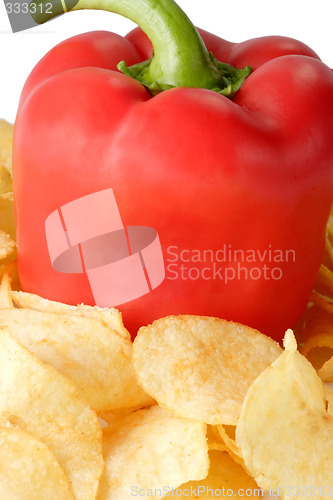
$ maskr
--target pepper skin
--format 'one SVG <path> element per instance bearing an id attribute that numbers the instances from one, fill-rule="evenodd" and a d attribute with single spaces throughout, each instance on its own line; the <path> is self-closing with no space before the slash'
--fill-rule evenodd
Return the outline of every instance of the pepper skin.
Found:
<path id="1" fill-rule="evenodd" d="M 54 47 L 37 65 L 29 77 L 23 90 L 15 125 L 13 160 L 14 190 L 16 206 L 19 274 L 23 290 L 71 304 L 96 304 L 86 273 L 59 272 L 52 267 L 45 231 L 45 220 L 55 211 L 74 200 L 112 187 L 123 226 L 146 226 L 157 231 L 163 254 L 165 277 L 157 287 L 126 303 L 98 304 L 121 309 L 126 326 L 134 336 L 139 327 L 165 315 L 174 314 L 196 314 L 222 317 L 252 326 L 280 341 L 287 328 L 293 328 L 301 316 L 310 295 L 323 254 L 326 224 L 333 200 L 333 73 L 310 48 L 297 41 L 282 37 L 265 37 L 234 44 L 200 30 L 205 45 L 217 59 L 238 67 L 251 66 L 252 72 L 231 99 L 197 83 L 181 85 L 161 70 L 163 83 L 169 88 L 153 96 L 142 83 L 118 71 L 116 65 L 123 59 L 130 66 L 151 57 L 153 47 L 147 36 L 138 28 L 124 38 L 109 32 L 92 32 L 76 36 Z M 158 36 L 145 30 L 154 45 L 154 57 L 162 59 L 167 29 L 161 32 L 160 47 L 155 47 Z M 174 66 L 180 65 L 179 51 L 174 57 Z"/>

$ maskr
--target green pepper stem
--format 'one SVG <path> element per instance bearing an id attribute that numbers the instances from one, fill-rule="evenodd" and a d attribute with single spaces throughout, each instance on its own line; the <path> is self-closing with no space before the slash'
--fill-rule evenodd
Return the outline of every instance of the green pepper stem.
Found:
<path id="1" fill-rule="evenodd" d="M 140 26 L 152 42 L 154 55 L 151 60 L 127 68 L 123 61 L 119 66 L 120 70 L 139 80 L 154 93 L 172 87 L 196 87 L 222 91 L 231 86 L 225 70 L 221 73 L 207 49 L 197 30 L 179 6 L 172 0 L 77 0 L 50 0 L 34 0 L 30 5 L 30 12 L 35 21 L 41 24 L 64 12 L 72 10 L 91 9 L 104 10 L 119 14 L 131 20 Z M 239 75 L 242 82 L 249 73 L 249 67 L 244 75 Z M 46 8 L 46 4 L 53 5 L 54 9 Z M 235 74 L 232 82 L 234 85 Z"/>

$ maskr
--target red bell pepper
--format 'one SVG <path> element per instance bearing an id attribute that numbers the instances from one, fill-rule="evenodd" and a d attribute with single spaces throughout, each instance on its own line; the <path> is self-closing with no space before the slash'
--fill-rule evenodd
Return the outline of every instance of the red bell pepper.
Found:
<path id="1" fill-rule="evenodd" d="M 127 328 L 135 335 L 137 328 L 161 316 L 180 313 L 218 316 L 250 325 L 280 341 L 286 329 L 296 324 L 307 302 L 322 258 L 327 220 L 333 200 L 333 73 L 308 46 L 285 37 L 265 37 L 234 44 L 200 30 L 201 37 L 180 8 L 171 0 L 80 0 L 72 9 L 106 7 L 137 22 L 146 34 L 137 29 L 124 38 L 109 32 L 92 32 L 72 37 L 53 48 L 34 68 L 23 89 L 15 126 L 13 161 L 14 189 L 16 204 L 19 273 L 23 290 L 71 304 L 83 303 L 120 308 Z M 43 2 L 33 3 L 36 21 L 42 22 L 61 12 L 45 13 Z"/>

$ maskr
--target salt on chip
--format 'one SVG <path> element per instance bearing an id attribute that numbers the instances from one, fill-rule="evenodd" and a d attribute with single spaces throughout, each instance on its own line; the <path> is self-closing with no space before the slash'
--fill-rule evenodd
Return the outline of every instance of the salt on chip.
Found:
<path id="1" fill-rule="evenodd" d="M 105 462 L 105 469 L 101 479 L 97 500 L 130 500 L 135 495 L 144 492 L 146 496 L 162 496 L 163 488 L 175 488 L 190 480 L 200 480 L 207 476 L 209 467 L 208 450 L 206 439 L 206 426 L 202 423 L 170 416 L 167 412 L 157 406 L 134 412 L 111 424 L 103 430 L 103 450 Z"/>
<path id="2" fill-rule="evenodd" d="M 197 498 L 202 500 L 206 499 L 227 497 L 238 498 L 259 498 L 263 496 L 263 491 L 258 488 L 258 486 L 252 477 L 248 475 L 244 469 L 232 459 L 226 451 L 209 450 L 210 466 L 208 475 L 204 480 L 198 481 L 192 481 L 182 485 L 169 495 L 178 498 Z"/>
<path id="3" fill-rule="evenodd" d="M 241 449 L 246 466 L 260 487 L 267 490 L 271 488 L 278 489 L 281 498 L 290 499 L 290 489 L 295 487 L 292 496 L 311 496 L 314 500 L 324 498 L 326 491 L 333 491 L 333 416 L 327 412 L 327 403 L 324 385 L 309 361 L 297 351 L 297 346 L 292 330 L 286 333 L 284 343 L 285 351 L 276 361 L 255 380 L 249 389 L 243 404 L 236 431 L 236 440 Z"/>
<path id="4" fill-rule="evenodd" d="M 69 481 L 55 456 L 47 446 L 34 436 L 18 428 L 14 428 L 0 427 L 0 498 L 10 500 L 34 500 L 38 499 L 57 500 L 74 500 L 74 498 Z"/>
<path id="5" fill-rule="evenodd" d="M 81 397 L 75 384 L 50 366 L 43 363 L 32 354 L 12 335 L 8 329 L 2 328 L 0 334 L 0 425 L 18 427 L 35 436 L 51 449 L 71 483 L 73 493 L 76 500 L 94 500 L 103 468 L 103 463 L 101 441 L 101 431 L 97 416 L 85 399 Z"/>
<path id="6" fill-rule="evenodd" d="M 184 315 L 186 316 L 171 316 L 157 320 L 151 325 L 140 329 L 134 343 L 133 360 L 139 383 L 161 406 L 176 416 L 195 419 L 212 425 L 221 423 L 235 425 L 238 419 L 242 403 L 248 388 L 258 375 L 280 355 L 281 349 L 278 344 L 266 336 L 246 326 L 216 318 Z"/>
<path id="7" fill-rule="evenodd" d="M 81 395 L 85 397 L 96 411 L 113 410 L 130 407 L 140 407 L 154 403 L 152 398 L 143 391 L 137 383 L 132 362 L 132 343 L 130 339 L 126 339 L 93 318 L 71 314 L 60 314 L 30 309 L 6 308 L 0 310 L 0 326 L 8 326 L 13 334 L 19 341 L 42 361 L 50 364 L 61 373 L 73 380 L 76 384 Z"/>

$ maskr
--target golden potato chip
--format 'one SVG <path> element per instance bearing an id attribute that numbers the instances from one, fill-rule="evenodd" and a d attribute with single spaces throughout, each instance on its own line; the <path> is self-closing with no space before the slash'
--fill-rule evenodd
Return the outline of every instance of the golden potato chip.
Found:
<path id="1" fill-rule="evenodd" d="M 194 498 L 205 499 L 229 497 L 236 498 L 261 498 L 264 494 L 253 479 L 246 472 L 241 466 L 233 461 L 229 454 L 223 451 L 209 450 L 210 466 L 208 475 L 204 480 L 198 481 L 191 481 L 170 492 L 169 495 L 178 498 Z"/>
<path id="2" fill-rule="evenodd" d="M 236 442 L 235 434 L 236 428 L 236 426 L 224 425 L 218 425 L 216 428 L 221 438 L 225 444 L 228 451 L 230 450 L 233 454 L 238 456 L 238 457 L 242 458 L 241 450 L 240 449 Z"/>
<path id="3" fill-rule="evenodd" d="M 242 403 L 248 388 L 254 379 L 280 355 L 281 349 L 277 343 L 249 327 L 215 318 L 195 316 L 170 316 L 156 321 L 151 325 L 140 329 L 134 343 L 133 360 L 139 383 L 159 404 L 175 416 L 190 418 L 213 425 L 221 423 L 235 425 L 239 415 Z"/>
<path id="4" fill-rule="evenodd" d="M 318 372 L 318 374 L 322 380 L 323 381 L 329 383 L 333 382 L 333 355 L 329 360 L 324 363 Z"/>
<path id="5" fill-rule="evenodd" d="M 225 425 L 219 424 L 221 425 L 216 426 L 216 429 L 219 434 L 221 439 L 226 447 L 226 450 L 233 460 L 235 462 L 243 467 L 248 474 L 242 455 L 241 451 L 237 443 L 235 436 L 236 426 L 229 425 Z"/>
<path id="6" fill-rule="evenodd" d="M 6 272 L 10 278 L 11 290 L 20 290 L 20 284 L 18 275 L 17 262 L 16 260 L 11 260 L 10 262 L 6 263 L 0 263 L 0 282 Z"/>
<path id="7" fill-rule="evenodd" d="M 333 297 L 333 271 L 330 270 L 327 266 L 323 265 L 321 265 L 321 266 L 318 273 L 315 285 L 314 284 L 314 289 L 321 294 L 329 297 Z"/>
<path id="8" fill-rule="evenodd" d="M 5 166 L 11 176 L 12 172 L 12 152 L 13 132 L 14 126 L 5 120 L 0 118 L 0 165 Z"/>
<path id="9" fill-rule="evenodd" d="M 85 399 L 81 397 L 75 384 L 50 366 L 41 362 L 22 345 L 7 329 L 3 328 L 0 332 L 0 422 L 2 426 L 9 426 L 18 427 L 34 435 L 51 449 L 70 481 L 75 499 L 80 500 L 94 500 L 103 468 L 103 463 L 101 441 L 101 431 L 97 416 Z"/>
<path id="10" fill-rule="evenodd" d="M 0 194 L 1 194 L 14 191 L 13 190 L 11 175 L 5 166 L 0 164 Z"/>
<path id="11" fill-rule="evenodd" d="M 225 444 L 221 438 L 217 430 L 217 427 L 208 424 L 207 427 L 207 439 L 208 449 L 211 450 L 227 451 L 227 449 Z"/>
<path id="12" fill-rule="evenodd" d="M 14 214 L 14 200 L 12 191 L 7 193 L 0 194 L 0 229 L 7 233 L 15 242 L 16 240 L 16 230 Z"/>
<path id="13" fill-rule="evenodd" d="M 95 410 L 112 410 L 130 407 L 141 407 L 153 403 L 152 398 L 145 393 L 137 384 L 131 357 L 132 353 L 132 341 L 126 339 L 93 318 L 70 314 L 60 314 L 30 309 L 0 309 L 0 326 L 8 326 L 15 337 L 26 347 L 42 361 L 48 363 L 75 382 L 81 395 L 87 399 Z"/>
<path id="14" fill-rule="evenodd" d="M 6 270 L 1 278 L 0 295 L 0 309 L 5 308 L 10 308 L 14 307 L 14 306 L 11 295 L 11 286 L 9 274 Z"/>
<path id="15" fill-rule="evenodd" d="M 176 488 L 187 481 L 195 479 L 200 480 L 207 476 L 209 464 L 205 424 L 185 419 L 173 417 L 157 405 L 152 407 L 134 412 L 114 422 L 103 430 L 103 451 L 105 462 L 105 469 L 101 479 L 98 495 L 98 500 L 126 500 L 136 496 L 162 496 L 163 491 L 167 488 Z"/>
<path id="16" fill-rule="evenodd" d="M 13 291 L 12 294 L 13 301 L 18 308 L 22 308 L 33 309 L 39 311 L 51 312 L 61 314 L 66 314 L 81 316 L 95 319 L 126 339 L 132 339 L 127 329 L 124 327 L 121 314 L 116 308 L 101 308 L 97 306 L 91 306 L 83 304 L 73 306 L 45 299 L 35 294 Z"/>
<path id="17" fill-rule="evenodd" d="M 317 371 L 321 369 L 333 356 L 333 316 L 329 313 L 317 306 L 313 306 L 307 310 L 306 316 L 305 329 L 303 333 L 303 344 L 300 352 L 311 362 Z"/>
<path id="18" fill-rule="evenodd" d="M 0 229 L 0 260 L 4 259 L 14 253 L 16 246 L 15 241 L 13 241 L 11 237 L 4 231 Z"/>
<path id="19" fill-rule="evenodd" d="M 333 314 L 333 299 L 322 295 L 315 291 L 313 291 L 311 295 L 311 301 L 314 305 L 318 306 L 325 311 L 329 313 Z"/>
<path id="20" fill-rule="evenodd" d="M 236 430 L 236 439 L 242 453 L 246 466 L 260 487 L 267 490 L 271 488 L 278 489 L 279 496 L 283 499 L 308 496 L 314 499 L 321 499 L 333 492 L 333 416 L 328 413 L 324 385 L 309 361 L 297 351 L 297 345 L 293 334 L 290 329 L 284 337 L 285 352 L 255 380 L 249 389 L 243 404 Z"/>
<path id="21" fill-rule="evenodd" d="M 333 249 L 332 238 L 327 237 L 325 243 L 325 251 L 322 263 L 327 267 L 332 270 L 333 258 Z"/>
<path id="22" fill-rule="evenodd" d="M 18 428 L 12 428 L 0 427 L 0 498 L 4 500 L 34 500 L 38 499 L 57 500 L 74 500 L 69 481 L 56 458 L 49 448 L 34 436 Z"/>

